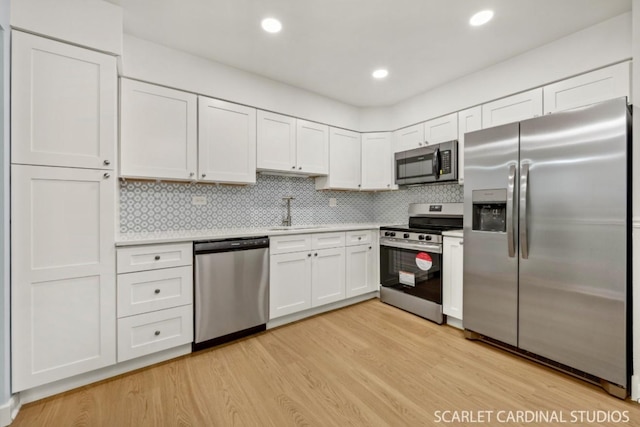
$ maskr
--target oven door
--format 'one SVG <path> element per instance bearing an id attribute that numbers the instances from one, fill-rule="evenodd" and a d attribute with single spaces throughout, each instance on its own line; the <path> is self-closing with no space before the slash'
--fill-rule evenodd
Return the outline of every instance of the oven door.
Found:
<path id="1" fill-rule="evenodd" d="M 442 246 L 437 244 L 420 244 L 416 245 L 399 241 L 390 241 L 386 239 L 380 239 L 380 285 L 438 304 L 442 304 Z"/>

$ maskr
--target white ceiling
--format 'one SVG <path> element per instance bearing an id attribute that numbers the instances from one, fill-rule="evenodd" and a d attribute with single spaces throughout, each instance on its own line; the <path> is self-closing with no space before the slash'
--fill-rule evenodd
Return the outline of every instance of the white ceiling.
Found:
<path id="1" fill-rule="evenodd" d="M 125 33 L 220 62 L 360 107 L 387 106 L 457 78 L 630 10 L 632 0 L 109 0 L 123 7 Z M 470 27 L 467 22 L 472 14 L 482 9 L 494 9 L 494 19 L 483 27 Z M 266 16 L 276 17 L 283 22 L 283 31 L 276 35 L 264 33 L 259 23 Z M 389 77 L 382 81 L 371 79 L 371 72 L 378 67 L 389 68 Z"/>

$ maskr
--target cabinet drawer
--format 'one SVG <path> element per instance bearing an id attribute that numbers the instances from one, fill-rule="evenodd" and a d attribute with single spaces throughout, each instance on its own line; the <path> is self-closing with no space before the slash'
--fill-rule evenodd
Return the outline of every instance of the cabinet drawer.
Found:
<path id="1" fill-rule="evenodd" d="M 181 243 L 179 244 L 155 245 L 138 246 L 121 248 L 117 249 L 117 273 L 125 273 L 172 267 L 185 266 L 192 265 L 193 255 L 192 243 Z"/>
<path id="2" fill-rule="evenodd" d="M 312 235 L 312 249 L 321 249 L 339 247 L 345 246 L 345 232 L 335 232 L 333 233 L 320 233 Z"/>
<path id="3" fill-rule="evenodd" d="M 192 304 L 179 307 L 118 319 L 118 361 L 120 362 L 192 342 L 193 338 L 193 323 Z"/>
<path id="4" fill-rule="evenodd" d="M 193 302 L 192 294 L 193 274 L 191 266 L 180 267 L 139 272 L 118 275 L 118 317 L 123 317 L 185 305 Z"/>
<path id="5" fill-rule="evenodd" d="M 288 253 L 311 250 L 312 247 L 311 242 L 311 235 L 307 234 L 299 234 L 301 235 L 296 235 L 274 236 L 270 237 L 270 254 L 275 254 Z"/>
<path id="6" fill-rule="evenodd" d="M 346 232 L 346 245 L 349 246 L 371 244 L 373 239 L 371 234 L 373 234 L 371 230 L 361 230 L 357 231 L 352 231 Z"/>

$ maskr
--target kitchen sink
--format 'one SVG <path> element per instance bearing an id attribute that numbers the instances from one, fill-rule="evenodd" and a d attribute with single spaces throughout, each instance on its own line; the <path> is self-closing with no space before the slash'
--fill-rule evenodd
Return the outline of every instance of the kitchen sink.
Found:
<path id="1" fill-rule="evenodd" d="M 277 226 L 268 228 L 268 230 L 276 231 L 281 230 L 291 230 L 312 229 L 317 229 L 328 228 L 327 226 L 321 225 L 298 225 L 294 226 Z"/>

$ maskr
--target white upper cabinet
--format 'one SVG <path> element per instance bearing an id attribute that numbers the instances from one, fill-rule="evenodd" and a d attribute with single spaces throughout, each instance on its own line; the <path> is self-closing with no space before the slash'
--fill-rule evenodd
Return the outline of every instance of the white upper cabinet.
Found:
<path id="1" fill-rule="evenodd" d="M 458 178 L 459 184 L 464 184 L 464 151 L 465 133 L 482 129 L 482 106 L 477 106 L 458 112 Z"/>
<path id="2" fill-rule="evenodd" d="M 258 170 L 281 172 L 288 174 L 313 175 L 324 175 L 328 174 L 329 148 L 329 137 L 328 126 L 283 115 L 258 110 L 257 117 L 257 166 Z"/>
<path id="3" fill-rule="evenodd" d="M 115 363 L 116 353 L 116 334 L 115 233 L 115 179 L 109 171 L 90 169 L 13 165 L 11 169 L 12 177 L 12 249 L 11 313 L 12 337 L 12 391 L 17 392 L 93 370 Z"/>
<path id="4" fill-rule="evenodd" d="M 127 79 L 121 79 L 121 132 L 120 155 L 120 175 L 127 177 L 151 178 L 181 180 L 195 180 L 197 168 L 197 96 L 193 94 Z"/>
<path id="5" fill-rule="evenodd" d="M 361 189 L 366 190 L 388 190 L 394 187 L 393 160 L 393 156 L 391 146 L 391 132 L 380 132 L 378 133 L 368 133 L 362 134 L 361 151 L 362 149 L 362 170 Z"/>
<path id="6" fill-rule="evenodd" d="M 394 131 L 393 134 L 393 153 L 420 147 L 425 145 L 424 122 Z"/>
<path id="7" fill-rule="evenodd" d="M 544 113 L 548 114 L 588 105 L 606 100 L 630 95 L 630 62 L 625 62 L 558 82 L 544 87 Z"/>
<path id="8" fill-rule="evenodd" d="M 327 177 L 322 177 L 316 178 L 316 189 L 329 189 L 358 190 L 361 186 L 361 136 L 359 133 L 336 128 L 330 128 L 330 152 L 329 173 Z"/>
<path id="9" fill-rule="evenodd" d="M 291 117 L 259 110 L 257 112 L 257 168 L 260 170 L 270 170 L 288 172 L 296 171 L 296 119 Z"/>
<path id="10" fill-rule="evenodd" d="M 482 129 L 500 125 L 537 117 L 542 115 L 542 88 L 538 88 L 532 90 L 514 95 L 491 102 L 482 105 Z"/>
<path id="11" fill-rule="evenodd" d="M 12 94 L 11 100 L 12 128 L 12 163 L 100 169 L 113 169 L 117 136 L 117 77 L 115 57 L 13 30 L 12 35 Z"/>
<path id="12" fill-rule="evenodd" d="M 458 135 L 458 116 L 456 112 L 448 115 L 424 122 L 424 136 L 426 145 L 431 145 L 453 140 L 457 139 Z"/>
<path id="13" fill-rule="evenodd" d="M 256 109 L 236 104 L 200 96 L 199 100 L 198 181 L 209 182 L 251 184 L 256 182 Z"/>
<path id="14" fill-rule="evenodd" d="M 317 175 L 326 175 L 329 171 L 329 126 L 299 119 L 297 119 L 297 147 L 296 166 L 299 172 Z"/>

